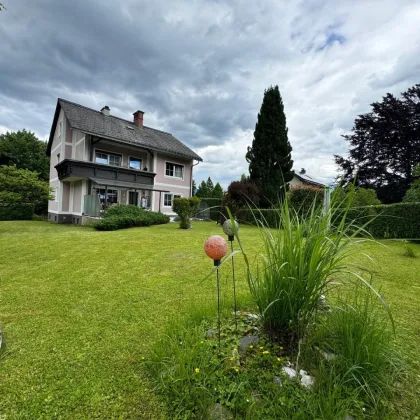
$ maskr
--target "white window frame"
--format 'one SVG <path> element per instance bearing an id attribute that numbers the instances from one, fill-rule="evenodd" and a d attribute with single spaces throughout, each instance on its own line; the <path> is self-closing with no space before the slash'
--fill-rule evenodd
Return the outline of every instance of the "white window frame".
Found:
<path id="1" fill-rule="evenodd" d="M 185 172 L 185 165 L 169 161 L 165 161 L 164 173 L 164 177 L 167 178 L 173 179 L 184 180 Z M 169 175 L 166 174 L 167 166 L 167 164 L 171 164 L 174 165 L 174 169 L 173 171 L 174 175 L 173 176 Z M 179 166 L 182 167 L 182 177 L 179 177 L 175 176 L 175 166 Z"/>
<path id="2" fill-rule="evenodd" d="M 174 197 L 175 198 L 182 198 L 184 194 L 180 193 L 168 192 L 170 193 L 164 193 L 163 196 L 163 201 L 162 206 L 166 208 L 172 208 L 173 204 Z M 171 195 L 171 205 L 165 205 L 165 196 L 167 195 Z M 176 196 L 178 197 L 175 197 Z"/>
<path id="3" fill-rule="evenodd" d="M 62 133 L 63 122 L 62 120 L 58 122 L 58 133 L 57 137 L 61 137 Z"/>
<path id="4" fill-rule="evenodd" d="M 103 163 L 96 162 L 96 154 L 99 153 L 100 153 L 107 156 L 107 161 L 106 165 L 114 167 L 122 167 L 122 164 L 123 158 L 122 154 L 114 153 L 106 151 L 101 150 L 99 149 L 95 149 L 94 152 L 94 163 L 101 164 Z M 116 156 L 120 158 L 120 165 L 116 166 L 117 165 L 110 165 L 110 158 L 111 154 L 112 156 Z"/>
<path id="5" fill-rule="evenodd" d="M 138 169 L 138 170 L 142 170 L 143 166 L 143 159 L 141 158 L 136 157 L 132 156 L 129 156 L 128 159 L 128 168 L 131 169 L 137 170 L 137 169 L 130 166 L 130 162 L 131 160 L 135 160 L 140 161 L 140 169 Z"/>

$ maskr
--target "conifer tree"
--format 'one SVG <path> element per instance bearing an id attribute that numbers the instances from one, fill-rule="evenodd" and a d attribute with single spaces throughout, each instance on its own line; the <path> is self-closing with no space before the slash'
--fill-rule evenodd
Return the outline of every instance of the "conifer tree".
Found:
<path id="1" fill-rule="evenodd" d="M 291 157 L 292 148 L 288 140 L 288 130 L 286 124 L 286 119 L 283 102 L 280 94 L 278 86 L 265 89 L 263 100 L 256 124 L 252 146 L 248 148 L 246 155 L 247 162 L 249 163 L 250 181 L 256 183 L 259 188 L 261 195 L 260 203 L 264 207 L 275 205 L 287 189 L 288 183 L 292 180 L 294 173 L 292 169 L 293 165 L 293 161 Z"/>

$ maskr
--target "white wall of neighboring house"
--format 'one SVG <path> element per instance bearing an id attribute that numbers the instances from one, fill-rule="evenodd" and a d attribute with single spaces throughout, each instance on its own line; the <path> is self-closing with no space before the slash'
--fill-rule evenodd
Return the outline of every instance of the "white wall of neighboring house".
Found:
<path id="1" fill-rule="evenodd" d="M 289 186 L 292 187 L 298 187 L 304 185 L 304 184 L 295 174 L 293 178 L 289 183 Z"/>

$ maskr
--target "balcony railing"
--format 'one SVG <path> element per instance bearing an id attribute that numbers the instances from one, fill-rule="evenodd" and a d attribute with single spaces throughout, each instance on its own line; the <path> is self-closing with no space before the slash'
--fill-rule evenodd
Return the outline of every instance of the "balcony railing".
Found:
<path id="1" fill-rule="evenodd" d="M 153 186 L 154 182 L 155 173 L 130 168 L 121 166 L 115 166 L 71 159 L 65 159 L 59 163 L 54 167 L 57 169 L 58 177 L 61 181 L 71 181 L 83 179 L 97 178 L 105 180 L 116 180 L 124 182 L 129 182 Z"/>

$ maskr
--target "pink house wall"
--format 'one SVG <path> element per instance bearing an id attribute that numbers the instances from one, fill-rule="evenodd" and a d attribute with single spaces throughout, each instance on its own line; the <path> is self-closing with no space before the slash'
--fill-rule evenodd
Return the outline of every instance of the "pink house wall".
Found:
<path id="1" fill-rule="evenodd" d="M 73 207 L 72 211 L 74 212 L 81 213 L 81 209 L 82 189 L 82 181 L 76 181 L 78 182 L 74 182 L 73 193 Z"/>
<path id="2" fill-rule="evenodd" d="M 159 183 L 163 183 L 170 184 L 174 186 L 179 186 L 190 187 L 191 177 L 191 167 L 193 163 L 192 160 L 185 160 L 162 154 L 158 153 L 157 158 L 157 165 L 155 181 Z M 169 162 L 177 164 L 184 165 L 184 175 L 183 179 L 165 176 L 165 162 Z"/>
<path id="3" fill-rule="evenodd" d="M 156 167 L 155 188 L 159 189 L 166 190 L 173 194 L 178 194 L 184 197 L 191 197 L 191 173 L 193 161 L 174 157 L 157 153 Z M 164 192 L 160 193 L 156 192 L 153 195 L 153 210 L 158 211 L 160 207 L 161 212 L 169 214 L 174 214 L 171 207 L 164 207 Z M 166 175 L 166 162 L 183 165 L 184 166 L 183 179 L 172 177 Z"/>

